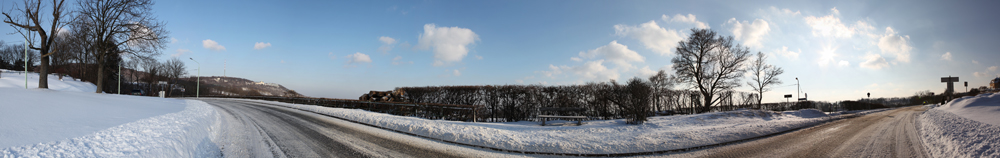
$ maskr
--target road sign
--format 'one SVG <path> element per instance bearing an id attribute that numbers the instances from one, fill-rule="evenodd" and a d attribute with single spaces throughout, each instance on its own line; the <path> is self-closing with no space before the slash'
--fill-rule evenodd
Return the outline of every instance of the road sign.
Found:
<path id="1" fill-rule="evenodd" d="M 958 77 L 954 77 L 948 76 L 950 77 L 943 77 L 941 78 L 941 82 L 945 82 L 947 83 L 947 87 L 945 93 L 945 94 L 949 94 L 949 95 L 953 93 L 954 92 L 953 85 L 954 82 L 959 82 L 959 78 Z"/>
<path id="2" fill-rule="evenodd" d="M 941 82 L 959 82 L 959 78 L 957 77 L 942 77 L 941 80 Z"/>
<path id="3" fill-rule="evenodd" d="M 791 98 L 792 96 L 792 94 L 788 94 L 784 95 L 784 98 Z"/>

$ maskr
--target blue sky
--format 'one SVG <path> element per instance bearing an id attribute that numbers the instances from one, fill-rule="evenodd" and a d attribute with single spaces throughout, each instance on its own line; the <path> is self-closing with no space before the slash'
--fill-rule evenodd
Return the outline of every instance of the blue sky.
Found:
<path id="1" fill-rule="evenodd" d="M 795 77 L 800 78 L 802 90 L 813 100 L 835 101 L 861 98 L 869 91 L 873 97 L 902 97 L 924 90 L 941 93 L 946 86 L 938 78 L 952 75 L 970 83 L 970 87 L 984 86 L 999 73 L 1000 55 L 995 48 L 1000 35 L 995 2 L 833 1 L 713 1 L 709 2 L 633 1 L 267 1 L 200 1 L 172 0 L 159 2 L 153 7 L 159 19 L 166 22 L 172 40 L 159 58 L 164 60 L 172 57 L 193 58 L 201 62 L 202 76 L 222 76 L 225 66 L 225 75 L 281 84 L 308 96 L 336 98 L 354 98 L 370 90 L 385 90 L 406 86 L 515 84 L 565 85 L 613 79 L 624 81 L 636 75 L 645 78 L 652 72 L 662 69 L 668 70 L 676 42 L 689 36 L 691 28 L 709 28 L 723 35 L 732 36 L 755 52 L 759 51 L 770 55 L 769 63 L 785 68 L 785 73 L 779 77 L 784 84 L 765 94 L 765 102 L 783 101 L 782 94 L 795 94 Z M 20 36 L 4 34 L 2 40 L 20 42 Z M 192 75 L 196 74 L 197 63 L 185 59 Z M 2 27 L 2 32 L 14 32 L 10 27 Z M 748 85 L 737 89 L 749 91 Z"/>

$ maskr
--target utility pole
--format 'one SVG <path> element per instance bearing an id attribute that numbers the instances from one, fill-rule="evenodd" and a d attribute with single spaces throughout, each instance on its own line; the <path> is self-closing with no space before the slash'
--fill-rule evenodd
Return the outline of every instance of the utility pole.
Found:
<path id="1" fill-rule="evenodd" d="M 188 58 L 195 62 L 199 65 L 198 68 L 198 75 L 196 81 L 196 98 L 200 98 L 200 63 L 193 59 L 194 58 Z"/>

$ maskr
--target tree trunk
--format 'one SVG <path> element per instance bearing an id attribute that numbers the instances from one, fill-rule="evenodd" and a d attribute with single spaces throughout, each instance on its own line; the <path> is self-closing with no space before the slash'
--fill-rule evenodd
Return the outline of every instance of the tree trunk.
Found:
<path id="1" fill-rule="evenodd" d="M 49 72 L 49 65 L 50 57 L 48 56 L 44 56 L 44 53 L 39 53 L 43 55 L 42 56 L 40 62 L 39 75 L 38 88 L 43 89 L 48 89 L 47 77 Z"/>
<path id="2" fill-rule="evenodd" d="M 703 105 L 702 110 L 698 113 L 705 113 L 711 111 L 712 99 L 713 97 L 709 94 L 711 93 L 703 93 Z"/>
<path id="3" fill-rule="evenodd" d="M 102 55 L 100 54 L 95 56 L 99 57 L 98 58 L 97 66 L 98 68 L 97 76 L 98 74 L 97 81 L 96 85 L 97 83 L 96 92 L 94 93 L 99 93 L 103 92 L 104 80 L 104 61 L 103 57 L 106 55 Z"/>

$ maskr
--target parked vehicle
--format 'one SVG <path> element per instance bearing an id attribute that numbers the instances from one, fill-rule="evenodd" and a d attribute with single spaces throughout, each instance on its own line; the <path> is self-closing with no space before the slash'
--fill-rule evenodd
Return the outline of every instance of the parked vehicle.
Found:
<path id="1" fill-rule="evenodd" d="M 137 89 L 133 89 L 131 93 L 131 95 L 144 96 L 146 94 L 143 90 Z"/>

